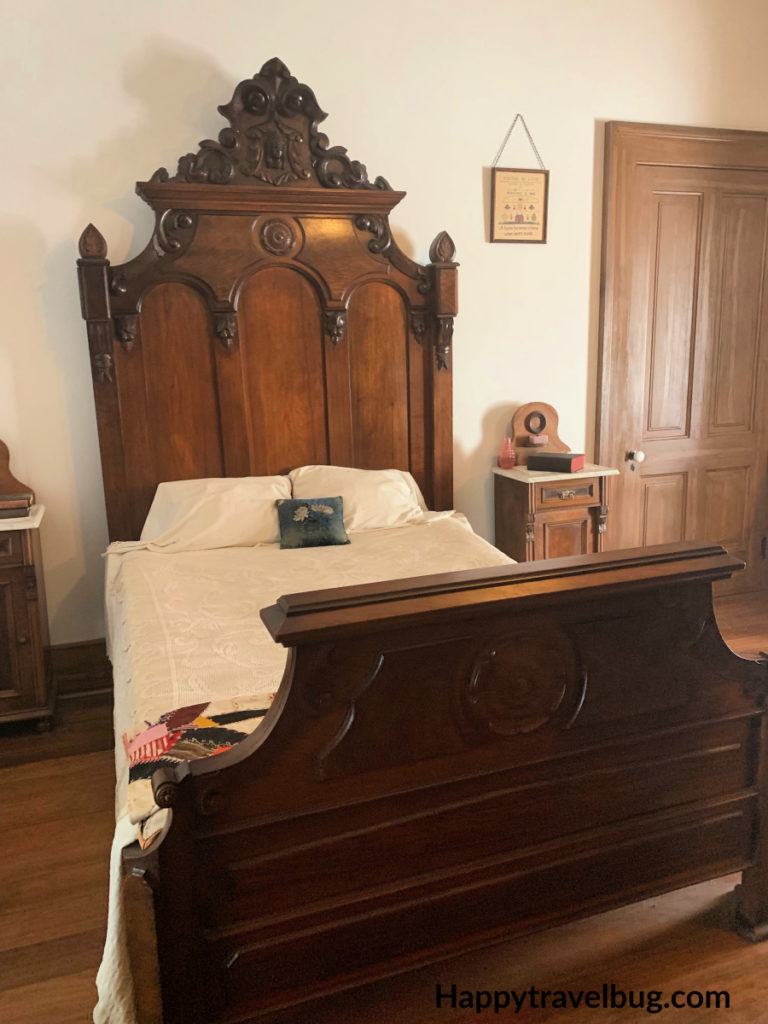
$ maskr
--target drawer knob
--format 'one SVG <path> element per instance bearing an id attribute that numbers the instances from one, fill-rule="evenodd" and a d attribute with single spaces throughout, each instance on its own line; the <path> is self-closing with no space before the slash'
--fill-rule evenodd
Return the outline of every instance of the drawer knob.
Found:
<path id="1" fill-rule="evenodd" d="M 29 641 L 27 636 L 21 636 L 17 637 L 17 644 L 21 646 L 28 644 Z"/>
<path id="2" fill-rule="evenodd" d="M 562 500 L 569 500 L 575 497 L 576 493 L 575 490 L 569 489 L 565 489 L 558 492 L 558 497 Z"/>

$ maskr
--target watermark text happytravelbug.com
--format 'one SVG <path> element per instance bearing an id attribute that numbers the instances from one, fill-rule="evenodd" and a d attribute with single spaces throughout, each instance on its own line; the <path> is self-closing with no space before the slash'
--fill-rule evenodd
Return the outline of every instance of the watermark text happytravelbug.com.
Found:
<path id="1" fill-rule="evenodd" d="M 478 1014 L 510 1015 L 519 1013 L 524 1009 L 551 1009 L 574 1010 L 584 1007 L 592 1009 L 641 1009 L 651 1014 L 678 1009 L 730 1009 L 730 992 L 724 991 L 675 990 L 667 995 L 661 990 L 625 989 L 612 983 L 606 983 L 599 988 L 586 990 L 540 989 L 533 986 L 526 989 L 504 989 L 482 990 L 461 989 L 455 984 L 436 984 L 436 1005 L 439 1010 L 472 1009 Z"/>

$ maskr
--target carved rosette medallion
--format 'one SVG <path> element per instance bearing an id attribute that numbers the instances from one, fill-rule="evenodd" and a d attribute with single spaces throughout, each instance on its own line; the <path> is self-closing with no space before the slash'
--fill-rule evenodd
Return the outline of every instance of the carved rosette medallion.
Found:
<path id="1" fill-rule="evenodd" d="M 541 632 L 522 632 L 502 639 L 477 657 L 464 690 L 463 703 L 468 717 L 476 729 L 485 734 L 507 737 L 533 732 L 555 719 L 562 720 L 565 728 L 571 725 L 582 706 L 586 690 L 586 680 L 575 645 L 554 627 L 552 636 L 542 637 Z"/>
<path id="2" fill-rule="evenodd" d="M 264 249 L 271 254 L 279 257 L 291 255 L 296 248 L 297 244 L 296 236 L 290 224 L 279 218 L 272 218 L 259 226 L 259 240 Z"/>

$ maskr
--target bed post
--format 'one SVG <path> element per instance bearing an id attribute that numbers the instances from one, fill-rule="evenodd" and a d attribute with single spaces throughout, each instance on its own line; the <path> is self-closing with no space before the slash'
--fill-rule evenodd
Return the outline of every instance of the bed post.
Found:
<path id="1" fill-rule="evenodd" d="M 457 280 L 457 264 L 454 260 L 455 246 L 447 232 L 441 231 L 430 246 L 430 266 L 434 288 L 434 351 L 435 357 L 431 365 L 431 405 L 433 438 L 431 475 L 432 479 L 432 507 L 437 510 L 449 509 L 454 507 L 453 484 L 452 368 L 452 339 L 454 318 L 458 311 Z"/>
<path id="2" fill-rule="evenodd" d="M 768 718 L 764 712 L 759 737 L 759 749 L 755 752 L 760 761 L 756 780 L 760 793 L 754 865 L 743 872 L 741 884 L 736 887 L 736 927 L 741 936 L 753 942 L 768 939 Z M 755 665 L 755 680 L 747 688 L 750 696 L 754 696 L 763 708 L 768 700 L 768 656 L 764 655 Z"/>
<path id="3" fill-rule="evenodd" d="M 107 243 L 94 224 L 89 224 L 82 233 L 79 240 L 80 257 L 77 262 L 82 314 L 87 327 L 97 421 L 104 425 L 100 438 L 100 450 L 110 538 L 128 537 L 127 520 L 122 503 L 131 499 L 114 500 L 114 494 L 125 494 L 125 458 L 122 442 L 122 426 L 118 395 L 114 347 L 115 329 L 111 307 L 110 262 L 107 256 Z"/>

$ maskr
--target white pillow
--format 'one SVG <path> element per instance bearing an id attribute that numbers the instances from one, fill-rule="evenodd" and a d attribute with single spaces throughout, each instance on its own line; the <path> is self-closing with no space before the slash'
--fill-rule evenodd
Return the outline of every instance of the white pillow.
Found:
<path id="1" fill-rule="evenodd" d="M 159 484 L 142 531 L 141 540 L 154 548 L 168 551 L 195 550 L 279 542 L 279 532 L 276 499 L 291 497 L 291 486 L 288 476 L 199 479 L 164 482 Z"/>
<path id="2" fill-rule="evenodd" d="M 367 470 L 330 466 L 305 466 L 294 470 L 289 474 L 292 484 L 294 498 L 309 498 L 327 495 L 340 495 L 343 500 L 343 518 L 346 532 L 390 528 L 422 521 L 427 506 L 411 473 L 399 470 Z"/>

